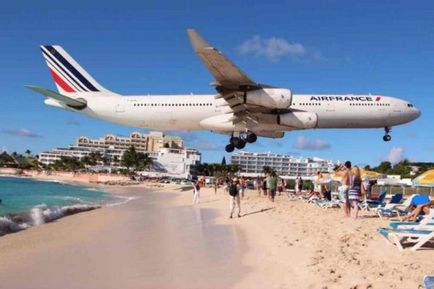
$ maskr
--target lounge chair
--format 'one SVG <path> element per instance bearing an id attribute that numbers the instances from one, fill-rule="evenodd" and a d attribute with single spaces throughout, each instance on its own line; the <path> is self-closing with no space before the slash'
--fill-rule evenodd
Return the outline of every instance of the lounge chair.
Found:
<path id="1" fill-rule="evenodd" d="M 434 241 L 434 230 L 427 230 L 429 229 L 421 230 L 415 230 L 413 229 L 405 230 L 381 228 L 379 231 L 380 235 L 384 237 L 387 243 L 396 245 L 400 251 L 404 250 L 403 244 L 410 244 L 410 250 L 415 251 L 419 249 L 424 245 L 429 242 Z"/>
<path id="2" fill-rule="evenodd" d="M 386 196 L 386 192 L 381 192 L 378 198 L 373 198 L 365 200 L 359 203 L 359 207 L 361 210 L 365 210 L 368 211 L 371 209 L 378 208 L 376 207 L 384 206 L 384 200 Z"/>
<path id="3" fill-rule="evenodd" d="M 396 195 L 392 197 L 391 202 L 381 207 L 377 208 L 377 212 L 378 216 L 382 219 L 384 217 L 392 217 L 396 216 L 401 220 L 402 220 L 402 216 L 404 216 L 408 214 L 408 207 L 411 205 L 412 199 L 415 195 L 416 194 L 413 194 L 402 203 L 392 203 L 392 201 L 396 201 L 397 199 L 392 200 Z"/>
<path id="4" fill-rule="evenodd" d="M 390 222 L 389 226 L 394 229 L 403 229 L 420 228 L 424 226 L 433 226 L 434 224 L 434 210 L 430 210 L 430 214 L 423 216 L 421 216 L 420 220 L 417 222 Z"/>
<path id="5" fill-rule="evenodd" d="M 425 289 L 434 289 L 434 276 L 428 276 L 428 275 L 424 277 L 424 285 Z"/>

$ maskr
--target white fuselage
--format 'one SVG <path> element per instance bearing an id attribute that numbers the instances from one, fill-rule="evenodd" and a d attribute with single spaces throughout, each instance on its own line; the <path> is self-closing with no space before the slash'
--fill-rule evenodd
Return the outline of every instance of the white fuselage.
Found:
<path id="1" fill-rule="evenodd" d="M 81 113 L 95 118 L 129 126 L 160 130 L 208 130 L 224 132 L 237 131 L 242 131 L 246 129 L 246 124 L 242 123 L 235 124 L 229 119 L 233 116 L 224 99 L 217 99 L 212 95 L 176 95 L 144 96 L 131 96 L 117 97 L 93 94 L 88 96 L 84 96 L 87 102 L 87 107 Z M 406 123 L 416 119 L 421 112 L 406 101 L 393 97 L 365 95 L 307 95 L 294 95 L 289 109 L 293 111 L 303 111 L 315 113 L 317 117 L 315 128 L 371 128 L 390 127 Z M 300 129 L 272 123 L 261 123 L 259 129 L 278 130 L 286 131 Z M 52 101 L 46 103 L 53 105 Z"/>

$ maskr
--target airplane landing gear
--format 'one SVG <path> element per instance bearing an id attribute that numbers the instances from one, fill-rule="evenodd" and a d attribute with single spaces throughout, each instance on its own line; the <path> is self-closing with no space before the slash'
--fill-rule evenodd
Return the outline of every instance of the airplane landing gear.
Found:
<path id="1" fill-rule="evenodd" d="M 241 137 L 231 137 L 230 142 L 235 148 L 240 149 L 244 148 L 246 144 L 246 140 L 245 142 Z"/>
<path id="2" fill-rule="evenodd" d="M 246 143 L 253 143 L 257 140 L 257 136 L 255 133 L 248 131 L 240 133 L 239 132 L 238 136 L 234 135 L 230 137 L 229 143 L 225 148 L 226 152 L 231 153 L 229 152 L 233 152 L 235 148 L 239 149 L 243 149 L 246 145 Z"/>
<path id="3" fill-rule="evenodd" d="M 257 138 L 257 135 L 256 134 L 252 132 L 248 132 L 246 137 L 246 141 L 249 143 L 253 143 L 256 142 Z"/>
<path id="4" fill-rule="evenodd" d="M 391 140 L 391 136 L 387 134 L 388 135 L 384 135 L 383 137 L 383 141 L 387 142 Z"/>
<path id="5" fill-rule="evenodd" d="M 233 152 L 235 148 L 233 144 L 228 144 L 227 146 L 226 144 L 225 151 L 229 153 Z"/>
<path id="6" fill-rule="evenodd" d="M 393 138 L 389 135 L 389 134 L 391 130 L 391 128 L 387 127 L 384 128 L 385 131 L 385 135 L 383 137 L 383 141 L 388 142 Z"/>
<path id="7" fill-rule="evenodd" d="M 250 131 L 245 131 L 247 132 L 244 132 L 240 134 L 240 138 L 244 140 L 245 142 L 250 143 L 254 143 L 257 139 L 257 135 L 254 133 Z"/>

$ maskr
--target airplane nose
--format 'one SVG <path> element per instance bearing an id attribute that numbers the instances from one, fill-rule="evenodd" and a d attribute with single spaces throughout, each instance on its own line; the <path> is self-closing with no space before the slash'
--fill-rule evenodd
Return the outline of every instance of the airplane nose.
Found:
<path id="1" fill-rule="evenodd" d="M 419 116 L 420 118 L 421 112 L 419 109 L 415 108 L 414 117 L 415 115 L 414 119 L 417 119 Z"/>

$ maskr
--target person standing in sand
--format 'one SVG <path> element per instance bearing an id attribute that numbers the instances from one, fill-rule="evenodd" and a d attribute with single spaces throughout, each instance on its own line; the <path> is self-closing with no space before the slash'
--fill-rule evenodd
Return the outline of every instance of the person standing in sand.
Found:
<path id="1" fill-rule="evenodd" d="M 193 205 L 201 203 L 200 202 L 200 191 L 201 187 L 200 182 L 198 179 L 193 185 L 194 190 L 193 201 Z"/>
<path id="2" fill-rule="evenodd" d="M 295 180 L 295 185 L 294 190 L 295 188 L 295 193 L 296 195 L 300 193 L 300 181 L 301 181 L 299 176 L 297 175 L 296 179 Z"/>
<path id="3" fill-rule="evenodd" d="M 232 218 L 236 205 L 238 209 L 238 218 L 242 217 L 241 216 L 240 199 L 240 188 L 239 183 L 237 178 L 234 178 L 230 183 L 228 188 L 230 199 L 230 214 L 229 218 Z"/>
<path id="4" fill-rule="evenodd" d="M 348 199 L 350 203 L 350 205 L 354 210 L 354 219 L 358 218 L 359 205 L 359 201 L 361 196 L 361 184 L 362 182 L 359 168 L 356 166 L 354 166 L 351 171 L 350 180 L 350 186 L 348 192 Z"/>
<path id="5" fill-rule="evenodd" d="M 342 184 L 339 189 L 340 193 L 340 197 L 343 202 L 344 202 L 343 207 L 344 214 L 346 217 L 350 217 L 350 206 L 348 196 L 348 191 L 350 186 L 351 168 L 351 163 L 350 161 L 346 161 L 343 165 L 338 168 L 337 171 L 342 171 L 343 169 L 344 173 L 342 179 Z"/>
<path id="6" fill-rule="evenodd" d="M 263 178 L 262 183 L 262 187 L 263 195 L 266 196 L 267 196 L 267 187 L 268 183 L 267 178 L 268 180 L 268 175 L 267 175 Z"/>
<path id="7" fill-rule="evenodd" d="M 277 184 L 277 179 L 275 174 L 272 174 L 269 180 L 269 196 L 271 201 L 274 202 L 275 194 L 276 196 Z"/>
<path id="8" fill-rule="evenodd" d="M 241 177 L 239 181 L 239 191 L 242 199 L 243 197 L 244 199 L 244 195 L 246 188 L 246 179 L 245 181 L 244 177 Z"/>

